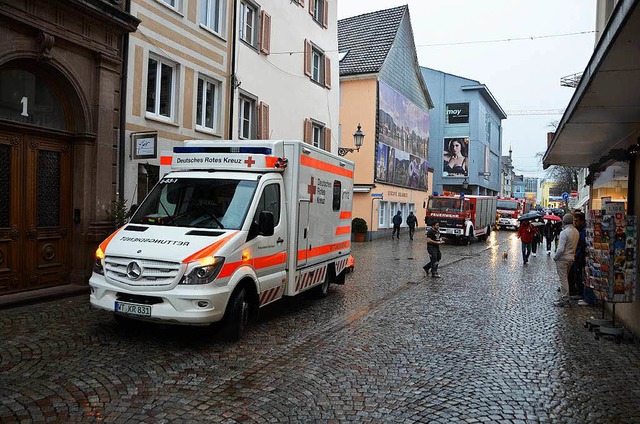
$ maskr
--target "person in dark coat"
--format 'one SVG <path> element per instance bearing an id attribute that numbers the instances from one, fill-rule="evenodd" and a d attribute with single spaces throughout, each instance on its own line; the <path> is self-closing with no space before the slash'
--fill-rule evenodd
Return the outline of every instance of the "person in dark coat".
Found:
<path id="1" fill-rule="evenodd" d="M 407 225 L 409 229 L 409 232 L 410 240 L 413 240 L 414 231 L 417 224 L 417 219 L 413 212 L 411 210 L 406 220 Z"/>
<path id="2" fill-rule="evenodd" d="M 438 271 L 438 265 L 441 258 L 441 254 L 439 246 L 444 243 L 439 232 L 439 222 L 435 222 L 427 232 L 427 250 L 431 261 L 422 267 L 428 277 L 430 271 L 433 278 L 440 278 Z"/>
<path id="3" fill-rule="evenodd" d="M 401 211 L 398 211 L 396 215 L 394 216 L 392 220 L 393 225 L 392 240 L 395 235 L 398 240 L 399 238 L 400 230 L 400 226 L 402 223 L 402 216 Z"/>
<path id="4" fill-rule="evenodd" d="M 543 233 L 546 243 L 546 249 L 547 255 L 551 255 L 551 249 L 552 243 L 555 238 L 555 229 L 552 221 L 550 220 L 546 220 L 546 222 L 543 228 Z"/>

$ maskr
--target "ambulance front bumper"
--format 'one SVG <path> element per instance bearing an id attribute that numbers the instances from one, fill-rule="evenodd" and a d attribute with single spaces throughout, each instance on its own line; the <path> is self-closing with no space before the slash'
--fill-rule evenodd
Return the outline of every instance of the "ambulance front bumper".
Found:
<path id="1" fill-rule="evenodd" d="M 88 282 L 91 288 L 90 302 L 93 307 L 136 319 L 169 323 L 193 325 L 205 325 L 222 320 L 230 294 L 228 287 L 216 287 L 214 283 L 202 285 L 179 285 L 170 290 L 162 291 L 147 290 L 143 291 L 132 291 L 111 284 L 101 275 L 94 273 Z"/>

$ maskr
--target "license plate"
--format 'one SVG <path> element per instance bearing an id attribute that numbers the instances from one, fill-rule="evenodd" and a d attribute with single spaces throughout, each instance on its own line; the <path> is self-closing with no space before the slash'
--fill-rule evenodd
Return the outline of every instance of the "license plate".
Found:
<path id="1" fill-rule="evenodd" d="M 151 305 L 142 305 L 116 301 L 115 304 L 115 312 L 117 312 L 132 315 L 151 317 Z"/>

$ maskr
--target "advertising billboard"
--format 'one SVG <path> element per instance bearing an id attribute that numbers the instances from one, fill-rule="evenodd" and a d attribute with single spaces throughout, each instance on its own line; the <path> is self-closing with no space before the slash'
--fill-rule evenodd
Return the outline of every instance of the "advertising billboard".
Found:
<path id="1" fill-rule="evenodd" d="M 443 145 L 443 177 L 468 177 L 468 163 L 469 141 L 469 137 L 445 137 Z"/>
<path id="2" fill-rule="evenodd" d="M 429 135 L 429 116 L 428 111 L 421 109 L 409 100 L 386 84 L 380 81 L 378 86 L 379 94 L 378 127 L 376 145 L 376 156 L 375 179 L 380 182 L 427 191 L 428 164 L 427 159 Z"/>
<path id="3" fill-rule="evenodd" d="M 469 103 L 451 103 L 446 105 L 446 118 L 448 124 L 465 124 L 469 123 Z"/>

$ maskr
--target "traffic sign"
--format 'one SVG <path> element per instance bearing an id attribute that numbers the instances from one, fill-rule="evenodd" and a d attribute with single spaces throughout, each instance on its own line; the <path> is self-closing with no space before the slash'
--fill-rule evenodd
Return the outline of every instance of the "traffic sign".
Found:
<path id="1" fill-rule="evenodd" d="M 562 198 L 566 201 L 568 200 L 569 194 L 567 192 L 563 192 L 562 194 Z"/>

